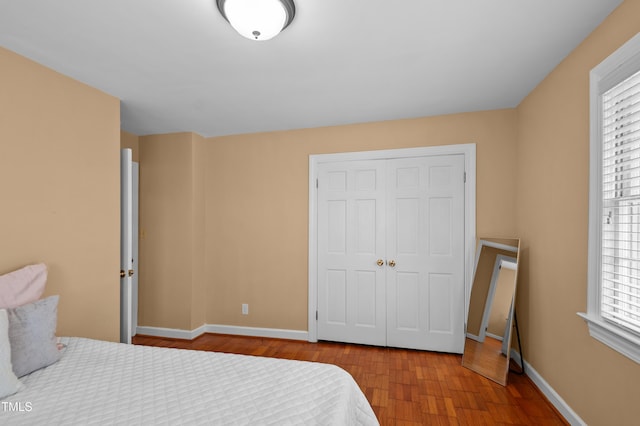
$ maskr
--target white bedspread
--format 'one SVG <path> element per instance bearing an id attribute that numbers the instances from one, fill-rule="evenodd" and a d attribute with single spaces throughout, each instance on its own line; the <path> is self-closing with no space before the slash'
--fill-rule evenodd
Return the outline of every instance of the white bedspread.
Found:
<path id="1" fill-rule="evenodd" d="M 173 424 L 198 425 L 374 425 L 378 423 L 370 405 L 351 376 L 339 367 L 326 364 L 209 352 L 126 345 L 80 338 L 63 338 L 67 346 L 59 362 L 22 378 L 25 389 L 0 401 L 0 425 L 10 425 Z"/>

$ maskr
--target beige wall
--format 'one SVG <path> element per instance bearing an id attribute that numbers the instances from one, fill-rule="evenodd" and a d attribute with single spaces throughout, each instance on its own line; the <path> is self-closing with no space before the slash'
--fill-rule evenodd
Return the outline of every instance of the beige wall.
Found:
<path id="1" fill-rule="evenodd" d="M 517 228 L 522 245 L 517 304 L 525 358 L 576 412 L 590 425 L 611 425 L 638 424 L 637 385 L 640 381 L 640 366 L 590 337 L 585 322 L 575 314 L 586 309 L 587 291 L 588 184 L 589 150 L 589 71 L 640 30 L 640 1 L 627 0 L 544 80 L 518 107 L 517 200 Z"/>
<path id="2" fill-rule="evenodd" d="M 204 258 L 205 254 L 204 233 L 204 203 L 202 137 L 189 133 L 165 134 L 139 137 L 140 181 L 140 228 L 139 255 L 140 265 L 139 288 L 139 325 L 144 326 L 164 327 L 190 330 L 204 324 Z"/>
<path id="3" fill-rule="evenodd" d="M 120 140 L 121 144 L 120 145 L 121 149 L 130 148 L 132 151 L 132 161 L 139 162 L 139 136 L 120 130 Z"/>
<path id="4" fill-rule="evenodd" d="M 418 119 L 205 139 L 193 133 L 146 136 L 138 138 L 140 161 L 140 325 L 192 330 L 205 323 L 299 330 L 307 330 L 308 186 L 308 157 L 312 154 L 468 143 L 477 142 L 478 182 L 478 230 L 484 234 L 512 236 L 515 231 L 515 204 L 512 196 L 515 191 L 515 120 L 515 110 L 503 110 Z M 250 315 L 241 315 L 242 303 L 249 303 Z"/>
<path id="5" fill-rule="evenodd" d="M 82 336 L 111 340 L 119 340 L 119 130 L 120 124 L 118 100 L 0 47 L 0 196 L 2 207 L 0 214 L 0 273 L 5 273 L 31 263 L 42 262 L 48 264 L 49 272 L 46 295 L 60 294 L 58 334 Z"/>
<path id="6" fill-rule="evenodd" d="M 355 125 L 211 138 L 206 141 L 206 259 L 207 305 L 206 322 L 212 324 L 307 330 L 308 254 L 308 158 L 311 154 L 389 149 L 477 142 L 477 227 L 479 235 L 496 235 L 513 236 L 516 230 L 514 193 L 516 120 L 514 109 L 406 120 L 390 121 Z M 249 303 L 250 315 L 241 315 L 241 303 Z"/>
<path id="7" fill-rule="evenodd" d="M 191 204 L 192 208 L 192 274 L 191 315 L 191 323 L 189 329 L 194 329 L 206 323 L 206 306 L 207 278 L 205 274 L 206 242 L 206 236 L 205 183 L 204 178 L 207 165 L 205 158 L 205 139 L 197 134 L 192 134 L 192 200 Z"/>

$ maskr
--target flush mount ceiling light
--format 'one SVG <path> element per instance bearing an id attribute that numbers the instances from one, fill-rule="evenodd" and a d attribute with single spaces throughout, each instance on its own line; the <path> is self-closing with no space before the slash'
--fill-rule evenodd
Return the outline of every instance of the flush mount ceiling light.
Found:
<path id="1" fill-rule="evenodd" d="M 223 16 L 239 34 L 249 39 L 261 41 L 268 40 L 274 37 L 278 34 L 291 23 L 295 14 L 295 6 L 292 0 L 217 0 L 217 6 Z"/>

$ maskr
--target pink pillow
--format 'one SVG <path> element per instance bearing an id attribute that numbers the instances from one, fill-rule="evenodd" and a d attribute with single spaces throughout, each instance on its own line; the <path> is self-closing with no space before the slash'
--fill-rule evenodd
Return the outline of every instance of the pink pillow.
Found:
<path id="1" fill-rule="evenodd" d="M 13 308 L 37 301 L 43 293 L 47 278 L 47 268 L 45 264 L 36 264 L 27 266 L 21 269 L 0 276 L 0 309 L 7 308 Z"/>

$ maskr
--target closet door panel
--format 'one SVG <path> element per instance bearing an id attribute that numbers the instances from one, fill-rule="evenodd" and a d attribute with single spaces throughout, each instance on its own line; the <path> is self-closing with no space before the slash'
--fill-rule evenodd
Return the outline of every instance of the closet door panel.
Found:
<path id="1" fill-rule="evenodd" d="M 387 346 L 462 353 L 464 338 L 464 159 L 462 155 L 449 155 L 389 160 L 387 168 L 387 258 L 394 265 L 387 268 L 386 278 L 388 299 L 387 332 Z"/>
<path id="2" fill-rule="evenodd" d="M 386 342 L 386 307 L 384 266 L 377 265 L 378 259 L 384 258 L 385 230 L 385 160 L 328 163 L 320 166 L 318 172 L 318 339 L 385 346 Z"/>

